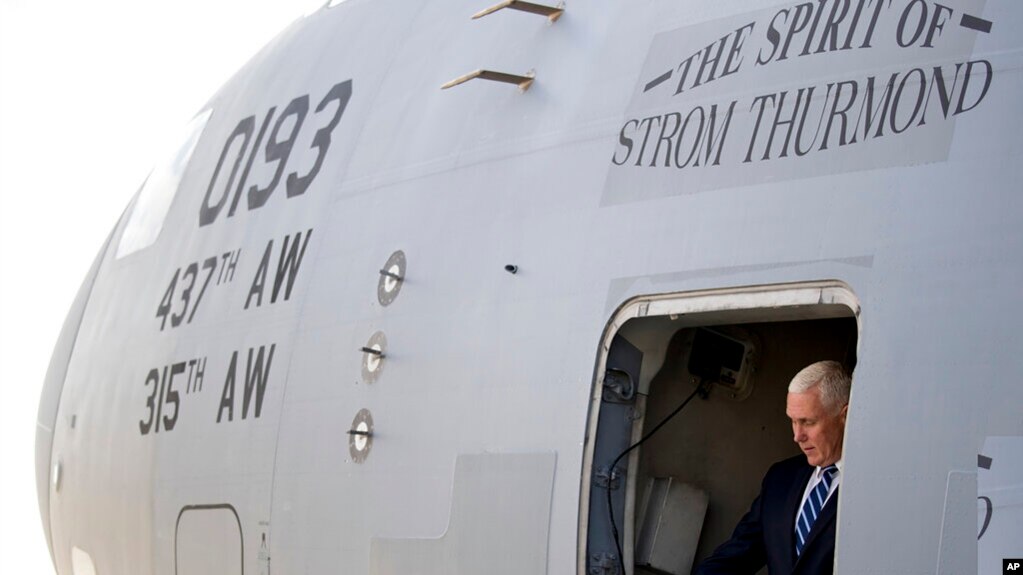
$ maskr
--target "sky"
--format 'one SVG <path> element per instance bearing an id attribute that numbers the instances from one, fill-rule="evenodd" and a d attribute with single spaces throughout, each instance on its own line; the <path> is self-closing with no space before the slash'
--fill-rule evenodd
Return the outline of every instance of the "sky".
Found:
<path id="1" fill-rule="evenodd" d="M 0 573 L 54 573 L 40 519 L 35 484 L 34 439 L 39 396 L 53 348 L 72 301 L 102 243 L 168 143 L 235 70 L 286 25 L 326 0 L 176 0 L 172 2 L 95 0 L 91 2 L 0 0 L 0 458 Z"/>

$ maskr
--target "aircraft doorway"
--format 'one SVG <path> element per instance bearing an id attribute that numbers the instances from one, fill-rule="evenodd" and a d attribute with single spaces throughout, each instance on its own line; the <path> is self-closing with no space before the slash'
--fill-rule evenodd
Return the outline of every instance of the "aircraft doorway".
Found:
<path id="1" fill-rule="evenodd" d="M 622 573 L 685 575 L 727 538 L 758 493 L 763 475 L 771 464 L 799 453 L 784 409 L 789 380 L 806 365 L 824 359 L 838 360 L 851 372 L 855 366 L 860 310 L 854 294 L 843 282 L 809 283 L 652 296 L 627 302 L 609 322 L 598 359 L 584 462 L 580 524 L 579 573 Z M 653 431 L 688 399 L 689 403 L 659 428 Z M 608 500 L 614 510 L 614 522 L 608 511 Z M 625 452 L 647 435 L 645 442 Z"/>

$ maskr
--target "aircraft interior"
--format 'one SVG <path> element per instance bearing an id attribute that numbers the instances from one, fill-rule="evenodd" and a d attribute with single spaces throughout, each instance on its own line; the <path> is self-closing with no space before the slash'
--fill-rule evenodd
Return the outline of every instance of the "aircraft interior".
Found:
<path id="1" fill-rule="evenodd" d="M 593 459 L 587 538 L 587 562 L 591 568 L 622 560 L 631 567 L 626 573 L 685 575 L 726 539 L 759 492 L 762 477 L 771 464 L 798 454 L 784 409 L 788 382 L 800 369 L 815 361 L 830 359 L 842 362 L 850 372 L 855 368 L 858 324 L 852 310 L 844 306 L 799 306 L 791 308 L 637 317 L 624 322 L 614 336 L 607 357 Z M 613 525 L 607 510 L 609 499 L 615 511 Z"/>

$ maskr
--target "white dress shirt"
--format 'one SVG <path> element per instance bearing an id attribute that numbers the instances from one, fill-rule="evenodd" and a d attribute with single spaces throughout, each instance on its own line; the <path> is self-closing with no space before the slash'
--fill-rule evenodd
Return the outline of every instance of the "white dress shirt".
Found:
<path id="1" fill-rule="evenodd" d="M 817 466 L 811 476 L 806 486 L 800 503 L 796 510 L 796 514 L 793 519 L 793 525 L 798 521 L 798 517 L 807 499 L 820 480 L 823 474 L 823 467 Z M 844 460 L 840 459 L 835 464 L 838 470 L 832 476 L 829 491 L 825 500 L 825 505 L 837 489 L 841 479 Z"/>

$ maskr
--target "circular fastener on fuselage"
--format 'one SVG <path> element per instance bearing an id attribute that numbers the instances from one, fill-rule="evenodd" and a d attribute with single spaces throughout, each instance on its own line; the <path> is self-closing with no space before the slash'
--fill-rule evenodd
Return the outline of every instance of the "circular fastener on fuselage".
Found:
<path id="1" fill-rule="evenodd" d="M 405 255 L 403 251 L 398 250 L 389 257 L 383 268 L 381 268 L 377 294 L 381 305 L 386 306 L 393 302 L 399 293 L 406 277 L 407 264 Z"/>
<path id="2" fill-rule="evenodd" d="M 349 451 L 353 462 L 357 463 L 361 463 L 365 461 L 372 446 L 373 436 L 373 422 L 372 415 L 367 409 L 363 408 L 356 415 L 348 432 L 349 438 Z"/>
<path id="3" fill-rule="evenodd" d="M 387 339 L 383 332 L 379 331 L 372 335 L 365 346 L 361 350 L 363 354 L 362 369 L 362 378 L 365 383 L 372 383 L 376 381 L 382 370 L 386 357 Z"/>

